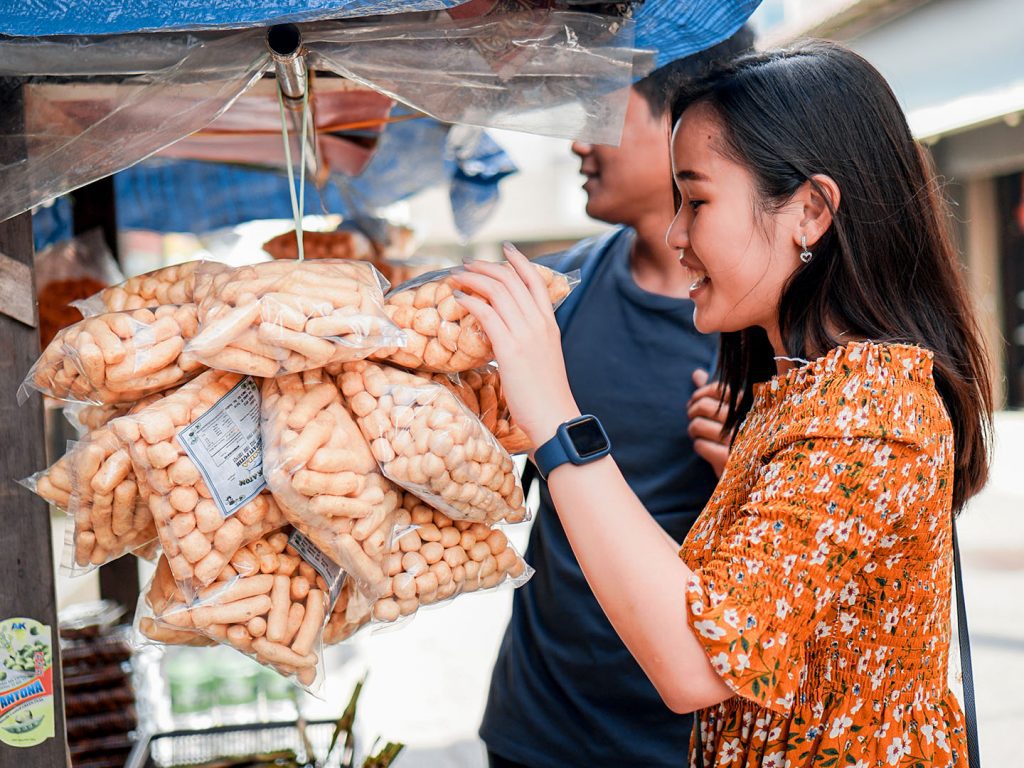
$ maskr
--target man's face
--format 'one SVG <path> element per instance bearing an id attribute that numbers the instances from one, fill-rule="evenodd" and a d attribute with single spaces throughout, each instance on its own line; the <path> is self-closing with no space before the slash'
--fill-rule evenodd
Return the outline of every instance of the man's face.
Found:
<path id="1" fill-rule="evenodd" d="M 645 99 L 630 89 L 622 136 L 619 147 L 574 142 L 571 149 L 581 160 L 580 172 L 587 178 L 583 186 L 588 196 L 586 211 L 591 218 L 615 224 L 636 225 L 639 220 L 659 210 L 670 217 L 674 209 L 669 146 L 668 116 L 653 117 Z"/>

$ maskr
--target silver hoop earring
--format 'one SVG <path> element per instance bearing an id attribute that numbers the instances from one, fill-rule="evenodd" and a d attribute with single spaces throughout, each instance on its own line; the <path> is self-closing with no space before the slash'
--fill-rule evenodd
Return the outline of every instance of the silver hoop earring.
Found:
<path id="1" fill-rule="evenodd" d="M 802 249 L 799 255 L 800 258 L 803 263 L 809 263 L 813 257 L 813 253 L 808 248 L 806 235 L 801 235 L 801 245 Z"/>

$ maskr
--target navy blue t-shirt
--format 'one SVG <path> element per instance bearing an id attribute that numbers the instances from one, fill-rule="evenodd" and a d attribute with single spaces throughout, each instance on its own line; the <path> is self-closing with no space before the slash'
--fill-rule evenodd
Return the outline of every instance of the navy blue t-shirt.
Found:
<path id="1" fill-rule="evenodd" d="M 537 572 L 515 595 L 512 615 L 496 663 L 480 735 L 493 753 L 534 768 L 630 768 L 677 768 L 685 763 L 692 719 L 672 713 L 615 632 L 592 593 L 572 551 L 545 484 L 540 479 L 540 505 L 525 557 Z M 614 457 L 634 492 L 673 539 L 681 543 L 718 482 L 709 464 L 695 454 L 687 432 L 686 404 L 694 389 L 691 376 L 696 367 L 710 369 L 718 338 L 701 334 L 692 326 L 693 303 L 646 292 L 634 281 L 629 264 L 634 232 L 625 229 L 612 240 L 593 273 L 563 335 L 565 361 L 572 390 L 582 412 L 596 414 L 608 432 Z"/>

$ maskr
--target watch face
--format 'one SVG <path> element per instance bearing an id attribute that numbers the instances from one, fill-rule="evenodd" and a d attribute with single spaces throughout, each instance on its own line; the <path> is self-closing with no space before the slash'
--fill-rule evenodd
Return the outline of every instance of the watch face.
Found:
<path id="1" fill-rule="evenodd" d="M 597 420 L 592 417 L 588 417 L 567 426 L 566 430 L 575 448 L 581 459 L 585 459 L 600 454 L 608 449 L 609 443 L 603 429 Z"/>

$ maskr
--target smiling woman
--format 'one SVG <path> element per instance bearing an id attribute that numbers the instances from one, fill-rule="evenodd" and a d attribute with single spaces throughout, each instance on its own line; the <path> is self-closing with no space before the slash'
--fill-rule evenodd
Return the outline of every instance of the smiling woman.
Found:
<path id="1" fill-rule="evenodd" d="M 672 162 L 680 205 L 667 237 L 692 273 L 695 323 L 702 332 L 722 331 L 722 372 L 731 389 L 728 424 L 736 431 L 732 451 L 718 487 L 678 554 L 625 483 L 613 458 L 558 465 L 548 476 L 549 490 L 575 554 L 601 606 L 668 706 L 679 712 L 702 709 L 690 760 L 707 765 L 798 768 L 833 765 L 963 768 L 968 763 L 963 715 L 947 684 L 953 516 L 986 480 L 991 412 L 990 375 L 934 181 L 893 95 L 877 71 L 850 50 L 814 42 L 794 50 L 749 55 L 687 87 L 675 102 Z M 509 265 L 473 263 L 460 280 L 474 295 L 459 298 L 491 337 L 511 413 L 539 449 L 580 413 L 566 379 L 557 328 L 542 284 L 523 256 L 509 249 Z"/>

